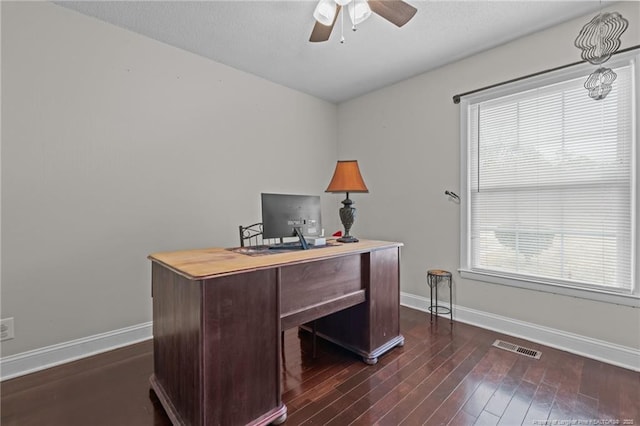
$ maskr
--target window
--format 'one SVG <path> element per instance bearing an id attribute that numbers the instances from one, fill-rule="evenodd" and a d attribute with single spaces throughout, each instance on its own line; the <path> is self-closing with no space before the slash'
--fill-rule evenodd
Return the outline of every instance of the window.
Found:
<path id="1" fill-rule="evenodd" d="M 463 98 L 461 103 L 463 198 L 461 272 L 465 277 L 610 301 L 638 306 L 638 289 L 635 284 L 637 227 L 636 216 L 637 190 L 636 166 L 637 156 L 637 136 L 635 130 L 638 71 L 634 64 L 638 56 L 628 55 L 605 63 L 618 74 L 613 89 L 605 99 L 598 101 L 591 99 L 583 85 L 593 66 L 580 66 L 533 78 Z"/>

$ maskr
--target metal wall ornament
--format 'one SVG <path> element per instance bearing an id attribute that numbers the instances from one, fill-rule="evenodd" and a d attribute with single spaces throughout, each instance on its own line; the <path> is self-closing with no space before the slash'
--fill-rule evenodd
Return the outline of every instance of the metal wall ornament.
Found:
<path id="1" fill-rule="evenodd" d="M 617 78 L 617 74 L 609 68 L 604 67 L 600 67 L 588 77 L 587 81 L 584 83 L 584 87 L 589 90 L 589 96 L 595 100 L 600 100 L 605 98 L 611 90 L 613 81 Z"/>
<path id="2" fill-rule="evenodd" d="M 628 21 L 617 12 L 605 13 L 601 12 L 582 28 L 574 43 L 575 46 L 582 50 L 581 56 L 583 60 L 587 61 L 595 65 L 600 65 L 607 61 L 621 47 L 621 42 L 620 38 L 628 26 Z M 589 92 L 589 96 L 596 100 L 604 99 L 611 90 L 613 81 L 617 78 L 616 73 L 609 68 L 604 67 L 600 67 L 590 75 L 584 85 Z"/>
<path id="3" fill-rule="evenodd" d="M 620 36 L 628 28 L 628 21 L 617 12 L 610 13 L 600 13 L 584 26 L 580 32 L 574 43 L 576 47 L 582 50 L 581 58 L 595 65 L 602 64 L 608 60 L 614 52 L 620 48 L 621 44 Z"/>

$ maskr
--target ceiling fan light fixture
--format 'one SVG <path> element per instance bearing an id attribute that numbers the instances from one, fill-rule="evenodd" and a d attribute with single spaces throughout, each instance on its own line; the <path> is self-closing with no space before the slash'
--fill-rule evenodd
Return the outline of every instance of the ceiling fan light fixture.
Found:
<path id="1" fill-rule="evenodd" d="M 320 0 L 315 9 L 313 15 L 316 21 L 326 26 L 332 26 L 336 13 L 337 6 L 335 0 Z"/>
<path id="2" fill-rule="evenodd" d="M 337 17 L 344 5 L 347 5 L 349 10 L 345 10 L 341 16 L 342 18 L 339 24 L 343 36 L 344 33 L 344 14 L 348 14 L 354 25 L 352 29 L 356 31 L 356 24 L 360 23 L 367 19 L 371 14 L 375 14 L 395 25 L 397 27 L 402 27 L 413 18 L 417 11 L 415 7 L 407 3 L 403 0 L 370 0 L 370 3 L 365 0 L 317 0 L 321 3 L 316 6 L 317 11 L 313 14 L 316 19 L 309 41 L 313 43 L 328 41 L 335 25 Z M 329 12 L 321 13 L 326 1 L 335 3 L 329 8 Z M 333 21 L 327 25 L 320 21 L 328 22 L 332 15 Z M 320 18 L 324 13 L 325 17 Z M 345 37 L 341 37 L 341 42 L 344 38 Z"/>
<path id="3" fill-rule="evenodd" d="M 372 13 L 371 9 L 368 4 L 367 0 L 353 0 L 348 7 L 348 13 L 353 25 L 358 25 L 367 19 Z"/>

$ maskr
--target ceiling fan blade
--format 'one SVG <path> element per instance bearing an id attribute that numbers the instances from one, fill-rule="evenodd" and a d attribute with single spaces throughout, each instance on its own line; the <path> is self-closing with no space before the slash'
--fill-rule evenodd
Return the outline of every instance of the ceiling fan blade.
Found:
<path id="1" fill-rule="evenodd" d="M 316 21 L 309 40 L 311 42 L 320 42 L 327 41 L 329 38 L 336 21 L 341 9 L 341 5 L 337 5 L 335 16 L 331 25 L 330 26 L 326 26 Z"/>
<path id="2" fill-rule="evenodd" d="M 401 0 L 369 0 L 368 3 L 372 11 L 399 27 L 401 27 L 411 20 L 417 11 L 417 9 L 409 4 Z"/>

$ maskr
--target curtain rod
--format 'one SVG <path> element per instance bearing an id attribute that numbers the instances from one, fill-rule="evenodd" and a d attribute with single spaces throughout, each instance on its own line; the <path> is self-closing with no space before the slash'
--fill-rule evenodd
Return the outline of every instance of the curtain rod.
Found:
<path id="1" fill-rule="evenodd" d="M 544 70 L 520 77 L 494 84 L 453 96 L 453 104 L 459 104 L 461 97 L 497 87 L 529 78 L 577 65 L 588 62 L 586 60 L 583 60 Z M 637 49 L 640 49 L 640 45 L 635 45 L 615 52 L 614 51 L 613 55 L 630 51 Z"/>

